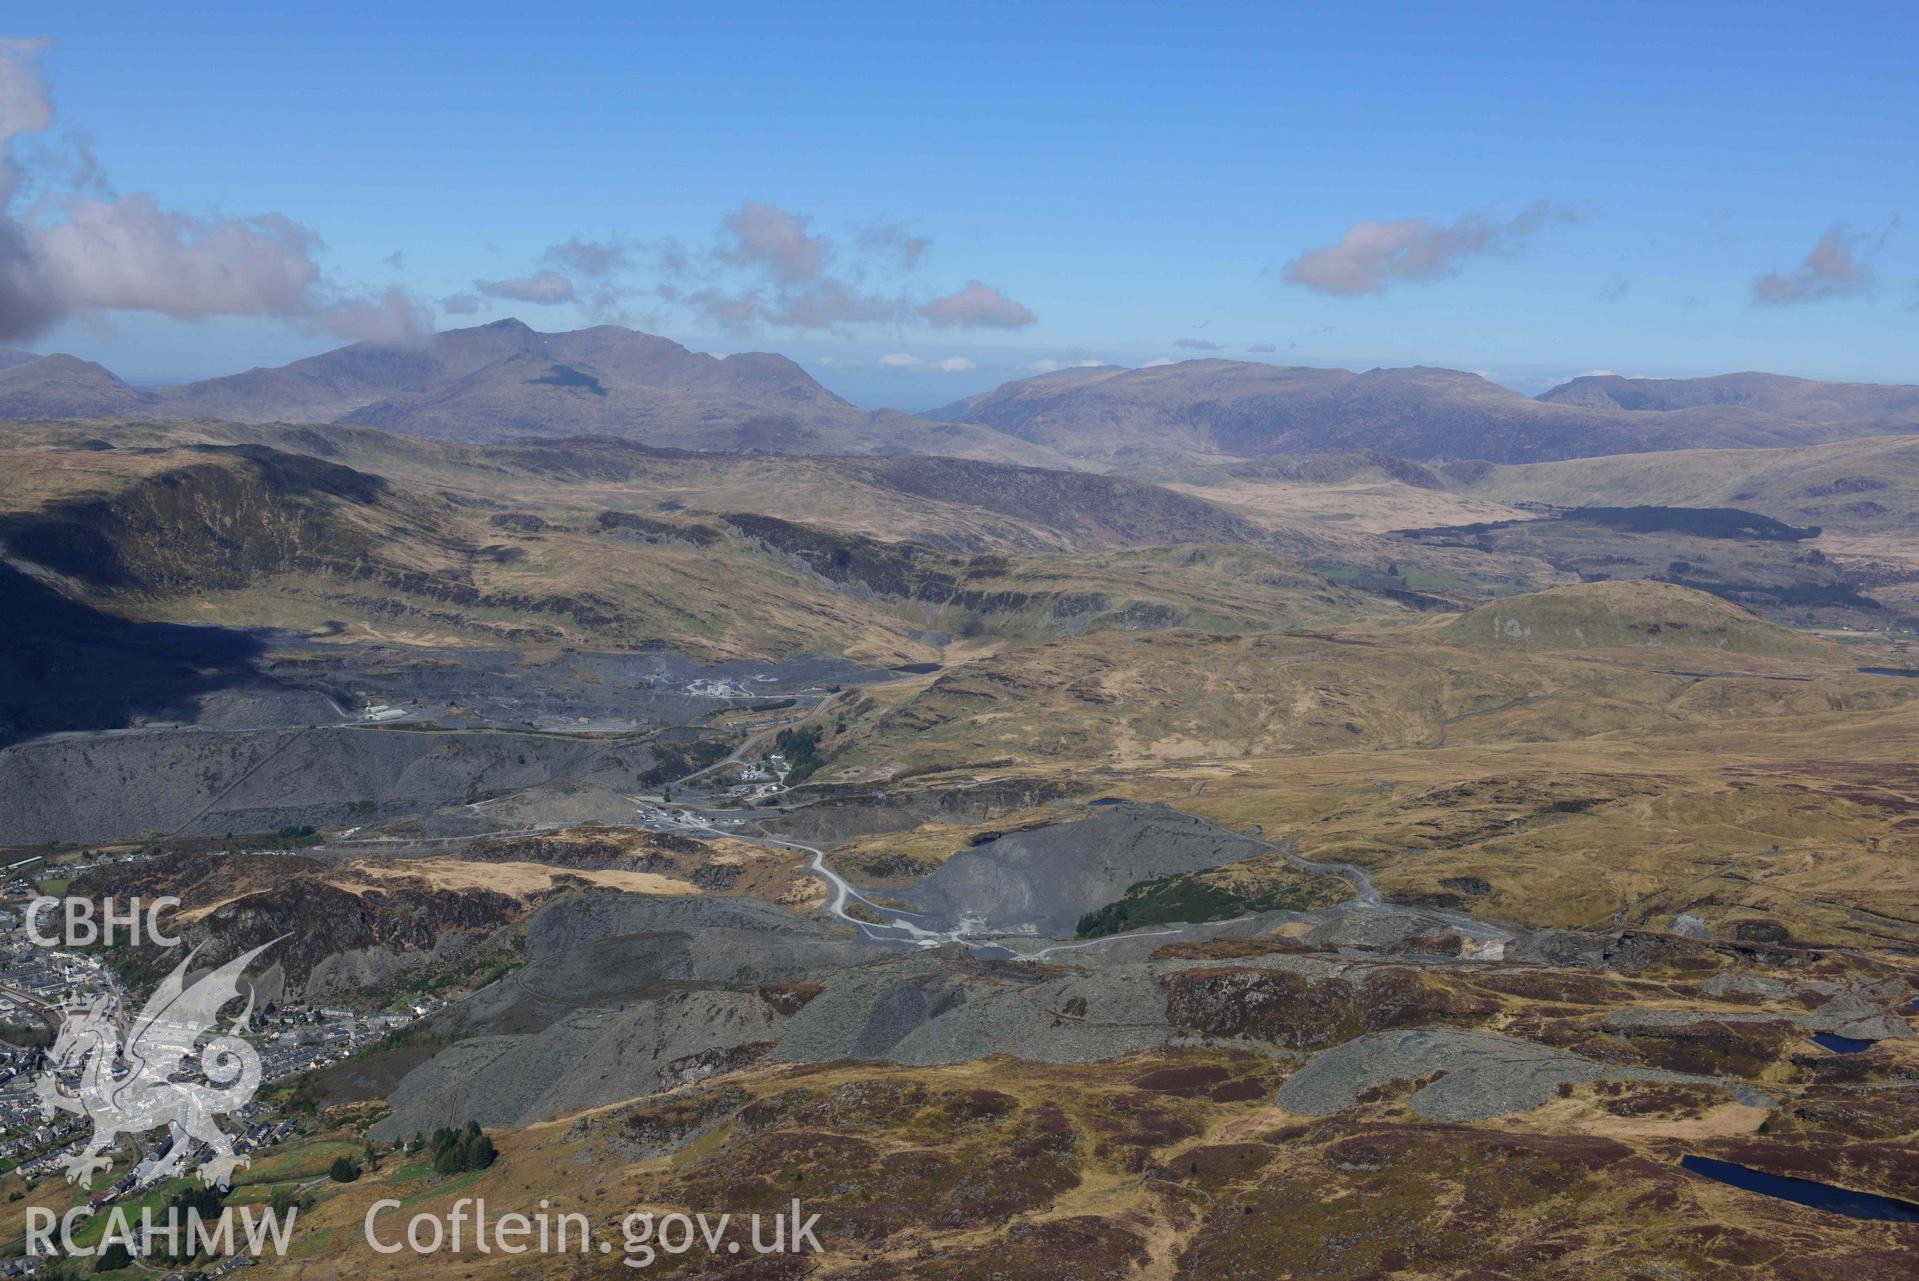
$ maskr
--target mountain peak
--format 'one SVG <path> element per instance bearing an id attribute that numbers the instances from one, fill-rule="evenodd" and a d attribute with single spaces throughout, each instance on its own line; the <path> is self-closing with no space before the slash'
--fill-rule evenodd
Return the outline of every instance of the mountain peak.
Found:
<path id="1" fill-rule="evenodd" d="M 10 418 L 92 418 L 115 417 L 141 412 L 152 398 L 132 388 L 100 364 L 63 353 L 57 353 L 0 368 L 0 414 Z"/>

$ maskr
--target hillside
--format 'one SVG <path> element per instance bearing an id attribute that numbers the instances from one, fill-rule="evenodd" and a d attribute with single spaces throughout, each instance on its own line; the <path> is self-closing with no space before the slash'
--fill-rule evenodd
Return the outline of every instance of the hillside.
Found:
<path id="1" fill-rule="evenodd" d="M 1820 527 L 1814 543 L 1793 576 L 1809 583 L 1816 574 L 1840 578 L 1889 609 L 1919 617 L 1919 436 L 1873 437 L 1794 449 L 1694 450 L 1494 468 L 1458 467 L 1446 469 L 1458 498 L 1512 504 L 1654 503 L 1696 507 L 1735 506 L 1801 527 Z M 1687 551 L 1674 551 L 1677 558 L 1696 559 Z"/>
<path id="2" fill-rule="evenodd" d="M 1544 651 L 1643 646 L 1747 655 L 1834 655 L 1829 644 L 1782 628 L 1718 597 L 1678 585 L 1648 581 L 1608 581 L 1565 586 L 1486 604 L 1445 625 L 1440 633 L 1449 644 Z"/>
<path id="3" fill-rule="evenodd" d="M 1799 525 L 1814 525 L 1844 533 L 1908 533 L 1919 530 L 1919 436 L 1885 436 L 1790 449 L 1692 450 L 1492 468 L 1457 477 L 1461 488 L 1472 494 L 1509 502 L 1542 502 L 1566 507 L 1594 503 L 1654 503 L 1678 506 L 1738 506 Z"/>
<path id="4" fill-rule="evenodd" d="M 948 459 L 806 459 L 679 454 L 601 440 L 543 445 L 443 446 L 356 428 L 246 430 L 96 425 L 18 429 L 0 441 L 0 545 L 17 568 L 104 617 L 318 630 L 423 642 L 475 641 L 673 649 L 715 658 L 827 652 L 861 654 L 885 664 L 925 660 L 950 636 L 1026 636 L 1183 625 L 1237 630 L 1395 605 L 1303 570 L 1296 558 L 1331 545 L 1286 538 L 1192 498 L 1124 480 Z"/>
<path id="5" fill-rule="evenodd" d="M 1060 639 L 1038 646 L 1006 646 L 918 682 L 869 691 L 849 707 L 844 727 L 823 745 L 833 760 L 820 779 L 858 781 L 952 769 L 1058 770 L 1096 765 L 1125 776 L 1192 765 L 1259 757 L 1421 750 L 1469 740 L 1554 741 L 1663 722 L 1685 680 L 1667 668 L 1692 667 L 1773 673 L 1850 672 L 1844 652 L 1829 643 L 1779 628 L 1705 593 L 1659 583 L 1606 583 L 1559 588 L 1486 605 L 1439 627 L 1381 628 L 1329 622 L 1327 631 L 1215 636 L 1175 630 Z M 1614 670 L 1601 676 L 1582 651 L 1605 649 L 1604 659 Z M 1304 759 L 1288 769 L 1309 777 L 1319 766 Z M 1779 682 L 1782 697 L 1802 693 L 1796 682 Z M 1856 678 L 1871 690 L 1899 683 Z"/>

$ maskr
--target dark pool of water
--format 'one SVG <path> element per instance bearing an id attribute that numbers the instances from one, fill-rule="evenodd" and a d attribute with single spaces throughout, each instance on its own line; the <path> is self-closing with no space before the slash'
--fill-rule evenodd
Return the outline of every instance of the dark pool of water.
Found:
<path id="1" fill-rule="evenodd" d="M 1831 1051 L 1840 1054 L 1854 1054 L 1864 1052 L 1876 1044 L 1875 1040 L 1850 1038 L 1828 1033 L 1815 1033 L 1811 1038 L 1814 1042 Z"/>
<path id="2" fill-rule="evenodd" d="M 1690 1172 L 1736 1187 L 1802 1205 L 1860 1219 L 1907 1222 L 1919 1222 L 1919 1205 L 1869 1193 L 1858 1192 L 1808 1180 L 1776 1175 L 1754 1170 L 1732 1163 L 1687 1154 L 1680 1163 Z"/>
<path id="3" fill-rule="evenodd" d="M 1863 667 L 1857 670 L 1864 674 L 1899 677 L 1919 678 L 1919 669 L 1894 668 L 1886 667 Z"/>

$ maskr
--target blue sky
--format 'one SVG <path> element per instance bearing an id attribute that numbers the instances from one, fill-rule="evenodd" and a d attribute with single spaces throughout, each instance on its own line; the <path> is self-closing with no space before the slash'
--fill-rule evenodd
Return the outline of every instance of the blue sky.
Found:
<path id="1" fill-rule="evenodd" d="M 11 142 L 25 184 L 12 211 L 46 230 L 66 216 L 51 195 L 76 182 L 69 130 L 86 135 L 107 202 L 142 192 L 196 235 L 266 212 L 318 235 L 297 250 L 317 278 L 248 302 L 209 301 L 206 282 L 84 281 L 61 286 L 54 323 L 15 345 L 84 354 L 137 381 L 203 376 L 320 351 L 359 331 L 353 299 L 395 298 L 406 323 L 450 327 L 514 314 L 545 330 L 617 318 L 705 350 L 778 349 L 858 403 L 929 407 L 1047 364 L 1218 356 L 1356 368 L 1424 362 L 1473 369 L 1530 392 L 1589 369 L 1672 377 L 1753 368 L 1821 377 L 1919 382 L 1919 222 L 1919 101 L 1919 5 L 1601 5 L 1573 15 L 1530 5 L 1307 6 L 979 5 L 922 13 L 905 6 L 351 5 L 68 3 L 15 17 L 10 35 L 51 38 L 29 61 L 47 84 L 52 122 Z M 617 248 L 624 265 L 595 277 L 547 249 L 571 240 Z M 484 296 L 476 281 L 527 294 L 543 274 L 563 278 L 575 301 L 549 305 Z M 924 307 L 977 281 L 992 295 L 969 294 L 935 327 Z"/>

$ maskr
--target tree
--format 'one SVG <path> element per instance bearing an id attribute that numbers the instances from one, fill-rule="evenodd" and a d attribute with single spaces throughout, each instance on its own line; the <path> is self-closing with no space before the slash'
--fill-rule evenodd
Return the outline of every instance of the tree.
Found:
<path id="1" fill-rule="evenodd" d="M 329 1169 L 329 1176 L 334 1182 L 343 1183 L 349 1183 L 354 1181 L 360 1176 L 360 1170 L 347 1156 L 342 1155 L 335 1158 Z"/>
<path id="2" fill-rule="evenodd" d="M 431 1139 L 432 1162 L 435 1171 L 444 1175 L 488 1168 L 497 1158 L 497 1150 L 475 1121 L 470 1121 L 457 1131 L 447 1127 L 436 1129 Z"/>
<path id="3" fill-rule="evenodd" d="M 483 1170 L 491 1166 L 497 1158 L 497 1150 L 489 1137 L 482 1133 L 471 1137 L 464 1146 L 465 1167 L 470 1170 Z"/>

